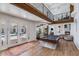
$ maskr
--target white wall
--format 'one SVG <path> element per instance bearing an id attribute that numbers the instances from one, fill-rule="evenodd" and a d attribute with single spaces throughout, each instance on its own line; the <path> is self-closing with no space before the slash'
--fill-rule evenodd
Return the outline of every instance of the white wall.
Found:
<path id="1" fill-rule="evenodd" d="M 19 34 L 18 36 L 17 35 L 15 39 L 16 41 L 15 42 L 11 44 L 10 40 L 11 41 L 12 38 L 14 40 L 14 37 L 12 37 L 10 36 L 10 32 L 8 33 L 8 32 L 10 29 L 9 30 L 7 28 L 10 27 L 11 23 L 12 25 L 18 25 L 19 26 L 18 28 L 23 25 L 23 26 L 26 26 L 26 35 L 25 36 L 28 36 L 24 38 L 27 38 L 26 40 L 27 40 L 27 42 L 30 40 L 31 41 L 31 40 L 36 40 L 36 27 L 38 24 L 40 24 L 40 23 L 47 23 L 47 21 L 44 20 L 44 19 L 39 18 L 39 17 L 34 15 L 24 10 L 19 8 L 13 5 L 7 3 L 2 3 L 2 4 L 0 4 L 0 26 L 1 26 L 1 24 L 5 24 L 5 26 L 4 26 L 6 29 L 5 29 L 6 31 L 5 32 L 6 32 L 6 34 L 5 34 L 6 38 L 3 39 L 5 44 L 6 45 L 0 46 L 1 47 L 0 50 L 2 50 L 15 45 L 14 46 L 22 43 L 25 43 L 21 41 L 21 38 L 22 38 Z M 0 42 L 2 42 L 2 38 L 0 37 L 1 38 L 1 41 Z M 17 41 L 16 39 L 18 39 Z M 18 42 L 17 44 L 16 42 Z M 1 45 L 3 44 L 1 43 Z M 7 41 L 8 41 L 8 44 Z M 7 39 L 9 39 L 7 40 Z M 19 30 L 18 31 L 19 31 Z M 7 33 L 8 33 L 8 34 Z M 11 37 L 11 38 L 10 38 Z M 21 37 L 21 38 L 20 38 Z M 26 41 L 25 41 L 26 42 Z"/>
<path id="2" fill-rule="evenodd" d="M 52 24 L 52 25 L 49 25 L 49 35 L 52 27 L 53 28 L 53 31 L 52 32 L 54 32 L 55 35 L 65 34 L 65 29 L 64 29 L 64 26 L 65 24 L 71 24 L 71 29 L 72 29 L 72 27 L 73 25 L 72 25 L 73 23 Z M 62 27 L 59 29 L 58 26 Z M 69 34 L 72 35 L 72 32 Z M 60 30 L 60 33 L 59 33 L 59 30 Z M 71 31 L 73 31 L 71 30 Z"/>
<path id="3" fill-rule="evenodd" d="M 3 23 L 8 23 L 9 25 L 12 24 L 16 24 L 20 26 L 23 25 L 27 26 L 26 27 L 26 32 L 28 36 L 29 38 L 30 36 L 30 40 L 35 40 L 36 38 L 36 22 L 28 21 L 28 20 L 17 17 L 12 16 L 4 13 L 0 13 L 0 24 Z M 7 26 L 7 25 L 6 24 L 6 26 Z"/>
<path id="4" fill-rule="evenodd" d="M 15 23 L 21 25 L 23 24 L 27 26 L 27 29 L 28 37 L 30 37 L 30 39 L 35 39 L 36 37 L 36 28 L 37 24 L 44 22 L 48 23 L 46 22 L 48 21 L 44 21 L 46 20 L 39 18 L 41 17 L 36 16 L 33 14 L 29 13 L 29 12 L 15 6 L 11 4 L 7 3 L 0 3 L 0 21 L 2 22 L 9 21 L 11 23 Z"/>
<path id="5" fill-rule="evenodd" d="M 29 12 L 22 9 L 11 4 L 7 3 L 0 3 L 0 12 L 8 13 L 9 14 L 23 18 L 28 20 L 35 21 L 44 22 L 48 22 L 43 19 L 39 17 L 34 15 L 35 14 L 29 13 Z"/>
<path id="6" fill-rule="evenodd" d="M 74 4 L 74 9 L 75 9 L 73 13 L 74 15 L 74 22 L 72 32 L 73 37 L 74 35 L 74 42 L 77 48 L 79 49 L 79 4 L 77 3 L 78 4 Z"/>

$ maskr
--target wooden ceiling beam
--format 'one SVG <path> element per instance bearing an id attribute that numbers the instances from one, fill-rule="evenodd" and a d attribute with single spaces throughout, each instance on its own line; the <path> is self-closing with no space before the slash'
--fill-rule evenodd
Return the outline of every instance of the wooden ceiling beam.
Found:
<path id="1" fill-rule="evenodd" d="M 70 4 L 70 12 L 71 14 L 74 10 L 74 5 Z"/>
<path id="2" fill-rule="evenodd" d="M 57 21 L 54 21 L 51 23 L 48 24 L 56 24 L 67 23 L 73 23 L 74 22 L 74 18 L 72 17 L 69 19 L 65 19 Z"/>
<path id="3" fill-rule="evenodd" d="M 45 15 L 37 9 L 30 4 L 28 3 L 10 3 L 16 6 L 29 12 L 43 19 L 47 21 L 52 22 L 52 20 L 50 19 Z"/>
<path id="4" fill-rule="evenodd" d="M 47 17 L 44 13 L 40 12 L 37 8 L 33 7 L 31 4 L 27 3 L 10 3 L 22 9 L 24 9 L 24 10 L 29 12 L 45 20 L 51 22 L 50 24 L 56 24 L 65 23 L 74 22 L 74 19 L 72 17 L 69 19 L 65 19 L 61 20 L 53 21 Z M 71 13 L 74 9 L 73 8 L 75 7 L 71 6 Z"/>

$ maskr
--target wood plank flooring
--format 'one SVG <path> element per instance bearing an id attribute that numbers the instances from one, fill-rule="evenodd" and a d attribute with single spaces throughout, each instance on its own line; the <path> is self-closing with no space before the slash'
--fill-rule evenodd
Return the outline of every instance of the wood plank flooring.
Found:
<path id="1" fill-rule="evenodd" d="M 62 39 L 59 41 L 59 44 L 57 48 L 57 49 L 54 50 L 42 47 L 40 45 L 38 41 L 30 42 L 31 43 L 26 43 L 22 45 L 11 48 L 8 49 L 1 52 L 0 51 L 0 56 L 79 56 L 79 51 L 75 46 L 73 42 L 74 41 L 66 41 Z"/>

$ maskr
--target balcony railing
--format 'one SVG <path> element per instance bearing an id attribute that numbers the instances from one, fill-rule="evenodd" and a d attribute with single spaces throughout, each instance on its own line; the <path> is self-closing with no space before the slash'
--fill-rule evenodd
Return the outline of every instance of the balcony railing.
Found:
<path id="1" fill-rule="evenodd" d="M 74 18 L 72 16 L 71 18 L 71 13 L 69 12 L 64 12 L 66 13 L 62 13 L 55 15 L 54 16 L 52 24 L 56 24 L 63 23 L 67 23 L 74 22 Z"/>
<path id="2" fill-rule="evenodd" d="M 36 8 L 45 15 L 50 19 L 53 21 L 61 20 L 65 20 L 66 18 L 66 20 L 70 18 L 71 18 L 71 14 L 70 11 L 68 12 L 58 14 L 54 15 L 53 15 L 52 11 L 51 13 L 50 11 L 44 4 L 40 3 L 31 3 L 32 6 Z"/>
<path id="3" fill-rule="evenodd" d="M 50 11 L 44 4 L 40 3 L 14 3 L 12 4 L 23 9 L 41 18 L 52 23 L 52 22 L 56 23 L 57 22 L 62 22 L 62 20 L 63 22 L 67 21 L 67 22 L 70 21 L 68 22 L 72 21 L 71 18 L 72 18 L 71 15 L 70 11 L 68 12 L 61 13 L 59 14 L 53 15 L 52 11 L 51 13 Z M 64 20 L 66 21 L 64 21 L 63 20 Z"/>
<path id="4" fill-rule="evenodd" d="M 53 16 L 54 18 L 53 17 L 54 22 L 56 20 L 65 20 L 66 18 L 66 20 L 71 18 L 71 13 L 70 12 L 67 12 L 63 13 L 57 14 Z"/>
<path id="5" fill-rule="evenodd" d="M 50 11 L 44 4 L 40 3 L 31 3 L 32 6 L 36 8 L 42 13 L 48 17 L 49 19 L 53 20 L 53 15 Z"/>

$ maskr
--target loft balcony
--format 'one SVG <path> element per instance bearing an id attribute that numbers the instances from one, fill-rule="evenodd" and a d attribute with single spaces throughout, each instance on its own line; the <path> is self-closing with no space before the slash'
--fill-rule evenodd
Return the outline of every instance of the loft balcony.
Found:
<path id="1" fill-rule="evenodd" d="M 57 14 L 52 17 L 54 17 L 53 20 L 52 24 L 54 24 L 65 23 L 74 22 L 74 18 L 72 16 L 71 18 L 71 13 L 70 12 L 67 12 L 63 13 Z"/>
<path id="2" fill-rule="evenodd" d="M 45 4 L 39 3 L 40 4 L 34 3 L 11 3 L 16 6 L 29 12 L 45 20 L 50 22 L 54 21 L 51 19 L 53 19 L 53 15 L 50 11 L 46 6 L 43 5 Z"/>
<path id="3" fill-rule="evenodd" d="M 56 24 L 63 23 L 74 22 L 73 16 L 72 18 L 71 16 L 71 12 L 70 11 L 68 12 L 58 14 L 54 15 L 53 15 L 51 11 L 50 13 L 50 11 L 44 4 L 40 3 L 13 3 L 13 5 L 18 6 L 18 7 L 27 11 L 45 20 L 51 22 L 51 24 Z"/>
<path id="4" fill-rule="evenodd" d="M 50 13 L 50 11 L 44 4 L 40 3 L 39 4 L 37 3 L 32 3 L 30 4 L 34 7 L 46 16 L 51 20 L 53 20 L 53 15 L 51 11 Z"/>

